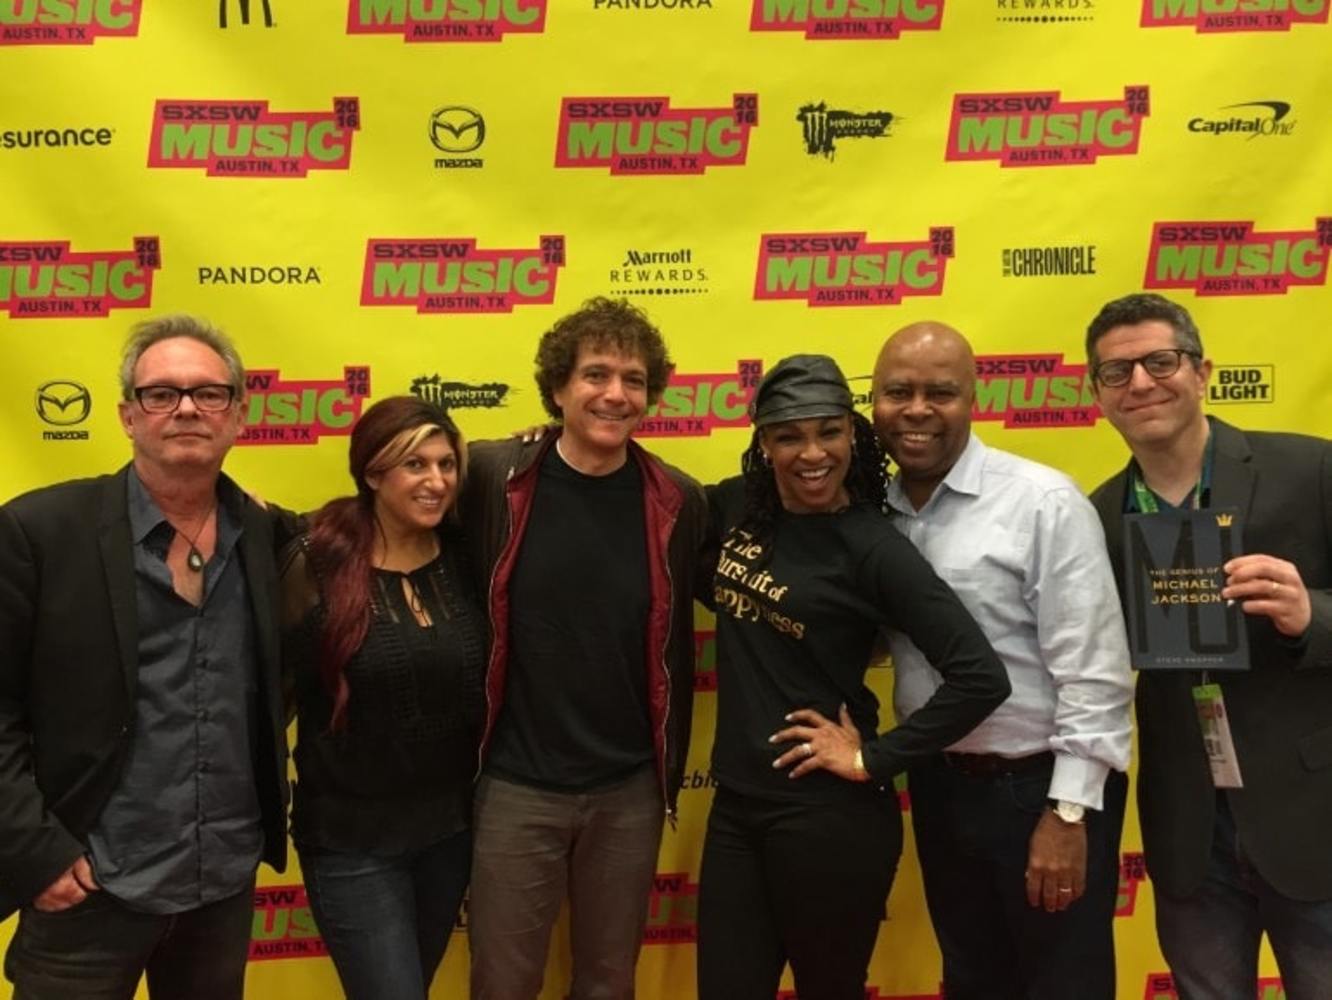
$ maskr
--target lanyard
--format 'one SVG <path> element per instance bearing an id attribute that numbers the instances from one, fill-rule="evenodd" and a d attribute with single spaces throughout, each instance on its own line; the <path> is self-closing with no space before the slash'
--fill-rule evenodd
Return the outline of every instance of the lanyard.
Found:
<path id="1" fill-rule="evenodd" d="M 1188 498 L 1187 508 L 1196 510 L 1208 506 L 1210 501 L 1210 488 L 1215 442 L 1209 423 L 1209 432 L 1204 451 L 1203 463 L 1200 477 Z M 1160 508 L 1157 496 L 1145 483 L 1136 460 L 1131 463 L 1131 483 L 1136 511 L 1143 513 L 1158 513 Z"/>

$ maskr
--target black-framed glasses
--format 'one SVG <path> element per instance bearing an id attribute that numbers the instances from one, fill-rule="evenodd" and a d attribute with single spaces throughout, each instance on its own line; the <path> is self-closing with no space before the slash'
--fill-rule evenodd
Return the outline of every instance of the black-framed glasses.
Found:
<path id="1" fill-rule="evenodd" d="M 1110 360 L 1097 364 L 1093 371 L 1093 378 L 1103 386 L 1111 388 L 1122 387 L 1131 381 L 1135 366 L 1140 365 L 1153 379 L 1163 379 L 1174 375 L 1179 369 L 1185 356 L 1197 361 L 1201 358 L 1197 353 L 1186 349 L 1159 349 L 1135 358 Z"/>
<path id="2" fill-rule="evenodd" d="M 205 384 L 192 387 L 181 387 L 169 385 L 146 385 L 133 388 L 134 395 L 142 409 L 149 413 L 170 413 L 175 411 L 184 397 L 188 396 L 196 409 L 205 412 L 219 412 L 227 409 L 235 399 L 235 388 L 227 384 Z"/>

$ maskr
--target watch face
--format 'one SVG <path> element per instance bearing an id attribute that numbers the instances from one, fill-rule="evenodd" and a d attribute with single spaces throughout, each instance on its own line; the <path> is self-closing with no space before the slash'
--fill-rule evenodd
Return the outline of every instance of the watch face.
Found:
<path id="1" fill-rule="evenodd" d="M 1079 823 L 1083 821 L 1085 813 L 1085 807 L 1079 804 L 1061 801 L 1055 804 L 1054 811 L 1059 818 L 1069 823 Z"/>

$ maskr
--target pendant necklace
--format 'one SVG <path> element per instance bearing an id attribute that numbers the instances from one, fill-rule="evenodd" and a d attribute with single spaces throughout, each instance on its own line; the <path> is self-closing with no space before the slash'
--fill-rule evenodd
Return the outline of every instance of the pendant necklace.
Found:
<path id="1" fill-rule="evenodd" d="M 195 572 L 201 572 L 205 564 L 205 560 L 197 545 L 197 541 L 216 509 L 216 500 L 214 502 L 192 536 L 173 524 L 173 528 L 185 538 L 189 544 L 189 550 L 186 561 L 188 568 Z"/>

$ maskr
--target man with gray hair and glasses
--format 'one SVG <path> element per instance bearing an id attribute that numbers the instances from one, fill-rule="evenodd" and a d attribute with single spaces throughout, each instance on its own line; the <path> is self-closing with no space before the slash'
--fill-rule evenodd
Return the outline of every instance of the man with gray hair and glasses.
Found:
<path id="1" fill-rule="evenodd" d="M 18 1000 L 130 1000 L 145 972 L 152 1000 L 241 1000 L 257 865 L 262 859 L 280 871 L 285 865 L 286 745 L 278 669 L 274 516 L 258 508 L 220 469 L 241 427 L 245 372 L 231 340 L 206 322 L 188 316 L 166 316 L 136 326 L 127 343 L 121 373 L 120 421 L 132 444 L 132 461 L 115 474 L 61 483 L 19 496 L 0 508 L 0 879 L 0 919 L 18 908 L 19 922 L 4 963 Z"/>
<path id="2" fill-rule="evenodd" d="M 1193 319 L 1183 307 L 1156 294 L 1132 294 L 1106 304 L 1090 324 L 1085 344 L 1099 405 L 1133 452 L 1128 466 L 1093 493 L 1124 600 L 1124 516 L 1180 509 L 1239 508 L 1245 552 L 1224 564 L 1223 600 L 1237 602 L 1247 617 L 1248 671 L 1151 670 L 1140 674 L 1136 693 L 1140 756 L 1138 799 L 1147 866 L 1154 886 L 1158 937 L 1181 1000 L 1209 1000 L 1254 995 L 1261 935 L 1268 934 L 1289 1000 L 1325 1000 L 1332 995 L 1332 685 L 1332 443 L 1310 436 L 1243 431 L 1202 412 L 1211 368 Z M 1199 720 L 1202 712 L 1227 720 L 1233 749 L 1212 739 L 1215 774 Z"/>

